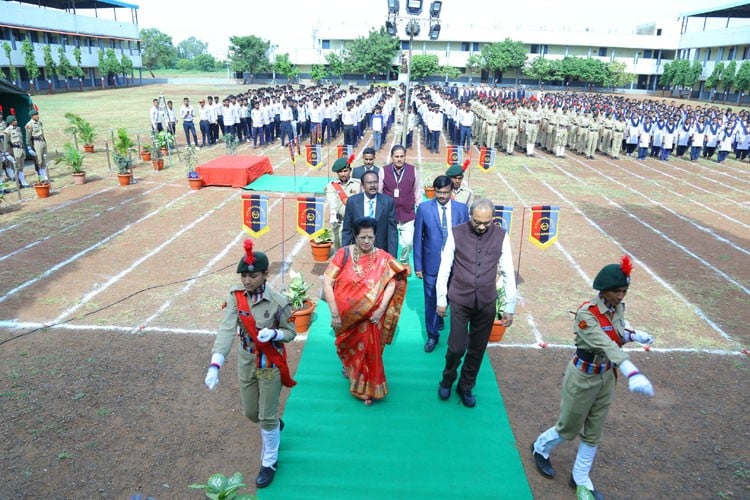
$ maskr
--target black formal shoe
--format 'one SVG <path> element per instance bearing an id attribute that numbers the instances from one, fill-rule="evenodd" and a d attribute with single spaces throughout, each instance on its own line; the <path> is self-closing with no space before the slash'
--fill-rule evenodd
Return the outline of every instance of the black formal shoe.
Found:
<path id="1" fill-rule="evenodd" d="M 534 446 L 533 442 L 531 446 L 531 450 L 535 463 L 536 467 L 539 473 L 543 476 L 550 479 L 554 477 L 555 472 L 549 459 L 545 458 L 534 449 Z"/>
<path id="2" fill-rule="evenodd" d="M 424 351 L 427 353 L 433 352 L 438 342 L 438 338 L 432 337 L 428 337 L 428 339 L 424 347 Z"/>
<path id="3" fill-rule="evenodd" d="M 595 500 L 604 500 L 604 495 L 600 492 L 597 490 L 589 490 L 593 496 Z M 576 483 L 572 475 L 572 473 L 569 481 L 569 485 L 572 489 L 577 490 L 578 485 Z"/>
<path id="4" fill-rule="evenodd" d="M 476 406 L 476 400 L 475 396 L 471 392 L 471 390 L 464 391 L 457 387 L 456 391 L 458 395 L 459 395 L 464 406 L 469 407 L 467 408 L 472 408 Z"/>
<path id="5" fill-rule="evenodd" d="M 279 419 L 279 430 L 282 432 L 285 426 L 284 421 L 281 419 Z"/>
<path id="6" fill-rule="evenodd" d="M 267 487 L 273 480 L 275 472 L 275 468 L 269 467 L 261 466 L 258 475 L 256 479 L 256 487 L 261 488 Z"/>
<path id="7" fill-rule="evenodd" d="M 438 390 L 438 395 L 441 400 L 446 400 L 450 397 L 451 391 L 451 386 L 445 386 L 441 384 L 440 383 Z"/>

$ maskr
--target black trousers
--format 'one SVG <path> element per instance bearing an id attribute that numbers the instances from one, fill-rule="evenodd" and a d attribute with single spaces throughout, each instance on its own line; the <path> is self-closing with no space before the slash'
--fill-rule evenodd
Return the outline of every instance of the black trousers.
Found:
<path id="1" fill-rule="evenodd" d="M 451 318 L 445 367 L 441 384 L 449 388 L 456 379 L 459 365 L 465 354 L 465 357 L 457 387 L 461 391 L 467 391 L 473 389 L 482 362 L 495 316 L 495 301 L 481 308 L 461 306 L 457 304 L 450 304 Z"/>

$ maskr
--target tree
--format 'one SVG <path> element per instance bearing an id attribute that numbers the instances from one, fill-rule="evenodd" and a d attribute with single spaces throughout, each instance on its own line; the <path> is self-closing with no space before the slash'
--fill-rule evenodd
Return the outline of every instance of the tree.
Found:
<path id="1" fill-rule="evenodd" d="M 33 81 L 37 79 L 40 75 L 40 70 L 36 63 L 33 46 L 29 38 L 25 38 L 22 43 L 22 52 L 24 55 L 25 68 L 26 68 L 29 80 Z"/>
<path id="2" fill-rule="evenodd" d="M 327 79 L 328 73 L 323 65 L 318 64 L 314 64 L 311 68 L 311 79 L 319 85 L 322 80 Z"/>
<path id="3" fill-rule="evenodd" d="M 685 84 L 692 89 L 695 89 L 697 81 L 698 82 L 703 71 L 703 65 L 698 61 L 694 61 L 690 68 Z"/>
<path id="4" fill-rule="evenodd" d="M 210 54 L 197 54 L 193 60 L 194 69 L 207 72 L 210 71 L 215 71 L 217 68 L 217 62 L 214 56 Z"/>
<path id="5" fill-rule="evenodd" d="M 343 75 L 345 71 L 345 66 L 344 61 L 337 53 L 333 52 L 329 52 L 326 56 L 326 60 L 328 65 L 327 71 L 331 76 L 336 78 L 340 82 Z"/>
<path id="6" fill-rule="evenodd" d="M 120 61 L 117 58 L 114 49 L 109 48 L 105 51 L 100 49 L 98 52 L 98 60 L 99 64 L 98 68 L 101 76 L 106 78 L 109 83 L 109 77 L 122 73 L 122 69 Z"/>
<path id="7" fill-rule="evenodd" d="M 268 52 L 270 48 L 270 41 L 264 40 L 254 35 L 248 36 L 234 36 L 230 37 L 229 57 L 232 70 L 242 72 L 248 72 L 254 74 L 268 70 L 270 67 L 268 56 Z"/>
<path id="8" fill-rule="evenodd" d="M 526 63 L 524 67 L 523 73 L 528 76 L 537 80 L 540 84 L 553 78 L 554 70 L 551 61 L 542 57 L 538 57 Z"/>
<path id="9" fill-rule="evenodd" d="M 710 76 L 706 80 L 705 87 L 709 89 L 718 89 L 721 80 L 721 76 L 724 68 L 724 64 L 725 63 L 721 62 L 716 63 Z M 712 96 L 712 100 L 714 100 L 716 96 Z"/>
<path id="10" fill-rule="evenodd" d="M 207 54 L 208 44 L 199 40 L 193 36 L 190 37 L 178 43 L 176 48 L 178 57 L 180 58 L 193 60 L 197 55 Z"/>
<path id="11" fill-rule="evenodd" d="M 176 62 L 177 54 L 177 49 L 173 46 L 172 37 L 155 28 L 147 28 L 140 31 L 141 43 L 141 56 L 144 67 L 148 70 L 152 77 L 155 77 L 153 69 L 161 67 L 171 67 Z"/>
<path id="12" fill-rule="evenodd" d="M 15 83 L 18 81 L 18 77 L 17 70 L 12 64 L 11 57 L 11 52 L 12 48 L 9 42 L 5 41 L 3 44 L 3 49 L 5 53 L 8 63 L 9 70 L 8 71 L 8 76 L 11 81 Z"/>
<path id="13" fill-rule="evenodd" d="M 43 56 L 45 71 L 45 75 L 46 79 L 51 80 L 55 74 L 57 70 L 57 65 L 55 62 L 51 52 L 51 47 L 48 45 L 43 45 Z"/>
<path id="14" fill-rule="evenodd" d="M 452 80 L 457 78 L 461 75 L 461 71 L 457 68 L 453 66 L 448 65 L 439 67 L 439 73 L 445 76 L 446 80 Z"/>
<path id="15" fill-rule="evenodd" d="M 735 60 L 733 60 L 727 64 L 722 73 L 721 84 L 721 89 L 727 93 L 732 89 L 735 84 L 736 80 L 737 65 Z"/>
<path id="16" fill-rule="evenodd" d="M 665 90 L 670 89 L 674 82 L 675 78 L 676 67 L 673 63 L 677 61 L 673 61 L 664 65 L 663 72 L 659 79 L 659 83 L 660 83 L 663 89 L 662 96 Z"/>
<path id="17" fill-rule="evenodd" d="M 352 41 L 346 52 L 345 59 L 345 65 L 354 73 L 365 75 L 378 75 L 389 74 L 393 65 L 393 61 L 399 51 L 399 40 L 388 35 L 383 26 L 378 30 L 371 29 L 366 37 L 359 37 Z"/>
<path id="18" fill-rule="evenodd" d="M 524 67 L 527 57 L 527 47 L 523 42 L 510 40 L 512 39 L 506 37 L 505 41 L 488 44 L 484 44 L 481 49 L 481 53 L 484 60 L 489 71 L 497 75 L 512 69 L 518 70 Z"/>
<path id="19" fill-rule="evenodd" d="M 479 73 L 486 63 L 481 55 L 476 53 L 469 56 L 466 62 L 466 69 L 469 73 L 470 76 L 475 73 Z"/>
<path id="20" fill-rule="evenodd" d="M 288 53 L 284 53 L 286 54 L 277 55 L 273 64 L 273 70 L 278 74 L 284 75 L 288 80 L 293 80 L 299 74 L 299 70 L 291 61 Z"/>
<path id="21" fill-rule="evenodd" d="M 615 61 L 605 64 L 606 75 L 602 85 L 613 89 L 627 86 L 629 84 L 634 80 L 635 76 L 631 73 L 626 73 L 626 65 L 623 63 Z"/>
<path id="22" fill-rule="evenodd" d="M 430 54 L 425 55 L 419 54 L 412 57 L 411 66 L 411 72 L 412 80 L 422 80 L 428 76 L 436 74 L 440 69 L 438 55 Z"/>
<path id="23" fill-rule="evenodd" d="M 742 95 L 750 90 L 750 60 L 744 60 L 740 66 L 737 72 L 736 79 L 736 88 L 740 94 L 738 97 L 738 103 L 741 103 Z"/>
<path id="24" fill-rule="evenodd" d="M 65 51 L 62 46 L 58 46 L 58 68 L 57 66 L 58 74 L 65 79 L 66 87 L 68 87 L 69 83 L 68 79 L 76 75 L 76 68 L 73 67 L 66 55 Z"/>
<path id="25" fill-rule="evenodd" d="M 80 78 L 82 78 L 84 74 L 82 67 L 82 55 L 80 47 L 75 47 L 74 52 L 74 57 L 76 62 L 75 73 L 73 76 Z"/>
<path id="26" fill-rule="evenodd" d="M 125 78 L 126 78 L 132 74 L 133 68 L 134 66 L 132 61 L 127 55 L 123 53 L 120 60 L 120 70 Z"/>

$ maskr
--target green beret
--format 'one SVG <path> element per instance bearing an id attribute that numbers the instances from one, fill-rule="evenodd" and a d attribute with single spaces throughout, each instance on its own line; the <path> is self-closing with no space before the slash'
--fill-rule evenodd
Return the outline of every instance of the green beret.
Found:
<path id="1" fill-rule="evenodd" d="M 343 170 L 348 167 L 349 167 L 348 159 L 345 157 L 341 157 L 337 159 L 336 160 L 332 166 L 332 171 L 335 172 L 339 172 Z"/>
<path id="2" fill-rule="evenodd" d="M 464 174 L 464 172 L 461 166 L 459 165 L 452 165 L 445 173 L 446 176 L 451 177 L 459 176 Z"/>
<path id="3" fill-rule="evenodd" d="M 237 273 L 247 273 L 264 272 L 268 270 L 269 266 L 269 262 L 268 258 L 265 253 L 261 252 L 253 252 L 252 254 L 255 260 L 252 264 L 247 264 L 244 257 L 239 261 L 237 269 Z"/>
<path id="4" fill-rule="evenodd" d="M 34 110 L 29 113 L 29 117 L 32 117 L 36 115 L 39 115 L 38 111 Z"/>
<path id="5" fill-rule="evenodd" d="M 603 267 L 596 276 L 593 283 L 593 288 L 600 291 L 606 291 L 629 286 L 630 282 L 630 276 L 624 272 L 621 264 L 610 264 Z"/>
<path id="6" fill-rule="evenodd" d="M 14 115 L 10 115 L 6 117 L 6 122 L 9 126 L 14 120 L 15 122 L 16 118 Z"/>

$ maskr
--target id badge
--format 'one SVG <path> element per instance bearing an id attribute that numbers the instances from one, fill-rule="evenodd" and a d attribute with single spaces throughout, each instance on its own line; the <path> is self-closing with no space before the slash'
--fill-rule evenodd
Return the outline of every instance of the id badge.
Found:
<path id="1" fill-rule="evenodd" d="M 399 196 L 399 192 L 400 192 L 399 188 L 395 188 L 397 189 L 394 189 L 394 193 L 393 197 L 395 198 L 398 198 Z"/>

